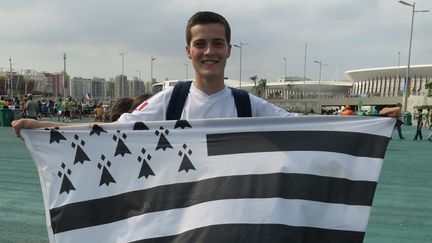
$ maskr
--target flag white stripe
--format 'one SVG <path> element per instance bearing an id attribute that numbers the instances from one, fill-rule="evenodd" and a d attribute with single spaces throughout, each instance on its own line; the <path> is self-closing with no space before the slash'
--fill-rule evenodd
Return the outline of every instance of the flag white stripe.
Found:
<path id="1" fill-rule="evenodd" d="M 245 126 L 236 127 L 235 129 L 224 127 L 227 126 L 232 126 L 239 120 L 233 119 L 223 119 L 201 120 L 189 120 L 198 126 L 220 128 L 221 132 L 227 132 L 260 131 L 280 131 L 281 129 L 284 131 L 299 131 L 306 130 L 305 127 L 309 131 L 331 131 L 354 132 L 377 135 L 388 137 L 390 129 L 392 129 L 395 122 L 395 118 L 381 117 L 366 117 L 330 116 L 316 116 L 312 119 L 308 116 L 299 116 L 295 117 L 291 117 L 288 119 L 282 117 L 278 118 L 273 118 L 263 117 L 250 119 L 250 122 Z"/>
<path id="2" fill-rule="evenodd" d="M 302 226 L 336 230 L 364 232 L 370 212 L 370 206 L 352 206 L 340 204 L 333 204 L 302 200 L 294 200 L 275 198 L 267 199 L 242 199 L 213 201 L 199 204 L 190 207 L 151 213 L 108 224 L 60 233 L 55 235 L 56 240 L 60 242 L 87 242 L 89 238 L 94 242 L 125 242 L 179 234 L 186 231 L 211 225 L 243 223 L 258 224 L 281 224 L 293 226 Z M 208 217 L 210 211 L 212 216 Z"/>
<path id="3" fill-rule="evenodd" d="M 278 172 L 307 174 L 340 178 L 345 178 L 351 180 L 378 181 L 383 160 L 378 158 L 356 157 L 351 155 L 328 152 L 306 151 L 293 151 L 291 152 L 278 152 L 262 153 L 244 154 L 240 155 L 236 154 L 232 155 L 212 156 L 206 158 L 206 163 L 203 163 L 203 169 L 208 173 L 204 173 L 210 178 L 213 177 L 234 175 L 263 174 L 274 173 Z M 172 183 L 181 182 L 185 181 L 172 181 Z M 247 166 L 244 165 L 247 160 Z M 204 179 L 201 177 L 195 179 Z"/>

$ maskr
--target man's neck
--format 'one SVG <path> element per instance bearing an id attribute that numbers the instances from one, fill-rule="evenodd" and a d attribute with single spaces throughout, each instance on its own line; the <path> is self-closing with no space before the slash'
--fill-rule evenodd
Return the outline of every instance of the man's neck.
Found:
<path id="1" fill-rule="evenodd" d="M 225 88 L 224 79 L 222 78 L 214 79 L 210 79 L 196 78 L 194 82 L 193 83 L 195 87 L 203 92 L 209 96 L 214 94 L 224 89 Z"/>

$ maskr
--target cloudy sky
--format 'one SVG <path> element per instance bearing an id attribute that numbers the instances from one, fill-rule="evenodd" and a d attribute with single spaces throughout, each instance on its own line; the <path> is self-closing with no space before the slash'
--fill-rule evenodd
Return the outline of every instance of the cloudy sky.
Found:
<path id="1" fill-rule="evenodd" d="M 363 68 L 397 66 L 400 52 L 400 65 L 407 65 L 412 8 L 401 4 L 394 0 L 209 0 L 17 0 L 0 0 L 0 68 L 9 68 L 9 56 L 14 70 L 29 69 L 40 71 L 58 72 L 63 70 L 63 53 L 67 52 L 67 72 L 72 76 L 109 78 L 121 73 L 122 59 L 120 52 L 124 51 L 125 74 L 130 78 L 140 75 L 144 81 L 150 80 L 151 55 L 157 59 L 153 63 L 153 76 L 159 81 L 166 79 L 184 79 L 188 67 L 189 77 L 193 76 L 192 66 L 185 54 L 185 42 L 184 31 L 187 20 L 195 11 L 206 10 L 218 12 L 226 17 L 232 27 L 232 44 L 249 43 L 243 47 L 242 81 L 254 75 L 273 81 L 284 76 L 285 64 L 283 58 L 287 58 L 287 76 L 303 76 L 305 47 L 307 42 L 306 77 L 318 80 L 319 65 L 312 61 L 317 60 L 327 64 L 322 71 L 324 80 L 346 79 L 345 71 Z M 411 64 L 432 64 L 432 13 L 415 13 L 415 20 Z M 239 79 L 239 48 L 233 47 L 225 75 L 232 79 Z M 416 10 L 432 9 L 432 0 L 416 0 Z"/>

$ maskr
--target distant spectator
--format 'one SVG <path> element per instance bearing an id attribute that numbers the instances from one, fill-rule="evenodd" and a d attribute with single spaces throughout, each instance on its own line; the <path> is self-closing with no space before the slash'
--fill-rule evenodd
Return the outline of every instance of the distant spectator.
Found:
<path id="1" fill-rule="evenodd" d="M 124 97 L 126 98 L 121 98 L 114 102 L 111 106 L 109 112 L 110 116 L 110 121 L 112 122 L 117 120 L 122 114 L 130 111 L 132 106 L 134 102 L 134 100 L 130 98 L 128 98 Z"/>
<path id="2" fill-rule="evenodd" d="M 422 139 L 422 130 L 421 130 L 423 126 L 423 116 L 422 111 L 424 111 L 420 108 L 418 109 L 417 120 L 417 127 L 415 137 L 414 136 L 413 140 L 417 140 L 419 137 L 421 141 Z"/>
<path id="3" fill-rule="evenodd" d="M 95 121 L 98 122 L 102 122 L 104 113 L 102 106 L 99 104 L 98 104 L 95 109 L 94 111 L 95 113 Z"/>
<path id="4" fill-rule="evenodd" d="M 341 112 L 341 115 L 347 116 L 351 116 L 356 114 L 352 111 L 351 106 L 347 105 L 346 104 L 344 111 Z"/>
<path id="5" fill-rule="evenodd" d="M 38 106 L 36 102 L 34 102 L 31 94 L 28 94 L 27 97 L 28 99 L 25 104 L 24 109 L 24 110 L 26 114 L 26 118 L 28 118 L 32 119 L 37 120 L 37 106 Z"/>
<path id="6" fill-rule="evenodd" d="M 382 116 L 392 117 L 396 118 L 395 128 L 397 128 L 398 134 L 400 139 L 404 139 L 403 135 L 402 134 L 401 127 L 403 124 L 401 117 L 401 103 L 397 103 L 396 107 L 386 107 L 381 110 L 379 114 Z"/>

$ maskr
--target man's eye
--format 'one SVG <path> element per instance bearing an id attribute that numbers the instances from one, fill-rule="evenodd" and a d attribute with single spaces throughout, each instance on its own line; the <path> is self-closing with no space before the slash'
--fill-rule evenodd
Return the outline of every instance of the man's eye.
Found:
<path id="1" fill-rule="evenodd" d="M 216 47 L 220 48 L 224 46 L 226 44 L 223 42 L 214 42 L 213 46 L 214 45 Z"/>
<path id="2" fill-rule="evenodd" d="M 194 42 L 194 47 L 199 48 L 201 48 L 205 46 L 206 45 L 202 42 L 196 42 L 195 44 Z"/>

